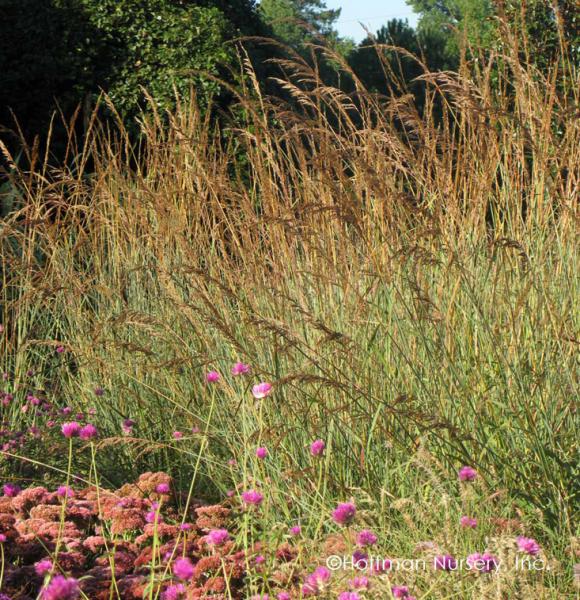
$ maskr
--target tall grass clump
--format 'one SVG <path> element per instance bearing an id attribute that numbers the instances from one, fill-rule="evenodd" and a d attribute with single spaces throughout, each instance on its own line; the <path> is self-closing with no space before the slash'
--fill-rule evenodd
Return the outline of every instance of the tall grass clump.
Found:
<path id="1" fill-rule="evenodd" d="M 16 390 L 34 386 L 75 411 L 94 408 L 101 435 L 96 455 L 103 483 L 118 486 L 145 470 L 167 470 L 180 488 L 199 498 L 218 499 L 234 488 L 267 487 L 266 522 L 301 522 L 317 535 L 325 531 L 324 517 L 338 501 L 356 498 L 401 556 L 409 555 L 417 543 L 439 536 L 447 543 L 460 542 L 454 521 L 477 504 L 469 492 L 457 497 L 455 470 L 466 464 L 478 471 L 480 521 L 524 524 L 558 558 L 553 570 L 532 583 L 502 582 L 502 591 L 553 598 L 573 584 L 570 566 L 577 548 L 574 518 L 578 503 L 577 378 L 579 264 L 577 238 L 579 167 L 578 72 L 563 60 L 544 76 L 520 60 L 515 46 L 505 54 L 463 63 L 459 73 L 423 73 L 426 104 L 420 115 L 410 94 L 377 96 L 366 92 L 351 72 L 355 92 L 346 94 L 321 82 L 316 68 L 299 59 L 281 61 L 283 99 L 262 97 L 248 64 L 237 94 L 236 118 L 221 126 L 200 115 L 194 98 L 180 98 L 174 113 L 143 115 L 139 143 L 131 142 L 123 127 L 91 121 L 83 146 L 77 149 L 72 128 L 68 166 L 57 168 L 28 148 L 29 169 L 10 171 L 15 205 L 0 227 L 2 277 L 0 359 Z M 39 463 L 67 470 L 66 459 L 37 452 L 32 463 L 12 451 L 6 461 L 23 480 L 39 478 Z M 423 597 L 491 597 L 498 589 L 434 582 Z M 34 425 L 36 417 L 14 402 L 5 407 L 2 418 L 17 429 Z M 249 389 L 260 380 L 274 384 L 269 397 L 255 402 Z M 230 376 L 231 365 L 240 361 L 252 367 L 248 375 Z M 310 445 L 323 439 L 325 453 L 313 461 Z M 481 543 L 497 534 L 491 525 L 478 533 Z"/>

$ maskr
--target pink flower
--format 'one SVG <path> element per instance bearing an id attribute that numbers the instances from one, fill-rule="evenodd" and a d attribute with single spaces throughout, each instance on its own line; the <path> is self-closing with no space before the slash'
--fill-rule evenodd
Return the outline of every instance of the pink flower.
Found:
<path id="1" fill-rule="evenodd" d="M 21 492 L 21 488 L 17 485 L 8 483 L 10 484 L 5 484 L 3 487 L 3 492 L 5 496 L 10 497 L 15 497 Z"/>
<path id="2" fill-rule="evenodd" d="M 231 370 L 232 375 L 235 376 L 243 375 L 249 373 L 250 369 L 250 366 L 241 362 L 236 362 L 233 366 Z"/>
<path id="3" fill-rule="evenodd" d="M 457 566 L 457 561 L 453 556 L 449 555 L 441 555 L 435 557 L 434 562 L 434 568 L 437 570 L 441 570 L 450 571 L 454 570 Z"/>
<path id="4" fill-rule="evenodd" d="M 258 449 L 257 447 L 256 454 L 257 458 L 261 459 L 265 459 L 268 453 L 268 452 L 267 448 L 263 447 L 259 447 Z"/>
<path id="5" fill-rule="evenodd" d="M 195 569 L 189 558 L 180 558 L 175 561 L 173 568 L 174 575 L 180 579 L 184 580 L 188 580 L 192 578 L 195 572 Z"/>
<path id="6" fill-rule="evenodd" d="M 34 569 L 37 575 L 42 577 L 46 574 L 52 570 L 53 566 L 52 561 L 48 559 L 44 559 L 34 564 Z"/>
<path id="7" fill-rule="evenodd" d="M 67 422 L 62 425 L 61 430 L 63 434 L 66 438 L 70 438 L 78 436 L 81 429 L 81 427 L 78 422 L 74 421 L 72 422 Z"/>
<path id="8" fill-rule="evenodd" d="M 310 446 L 310 451 L 313 456 L 320 456 L 324 453 L 325 447 L 325 443 L 322 439 L 318 439 L 314 441 L 313 441 Z"/>
<path id="9" fill-rule="evenodd" d="M 289 593 L 285 591 L 281 591 L 277 596 L 277 600 L 291 600 L 291 597 Z"/>
<path id="10" fill-rule="evenodd" d="M 315 595 L 322 591 L 330 579 L 331 573 L 328 568 L 321 566 L 316 568 L 314 572 L 307 577 L 303 586 L 302 587 L 302 592 L 305 597 Z"/>
<path id="11" fill-rule="evenodd" d="M 220 379 L 221 377 L 218 371 L 212 370 L 213 371 L 209 371 L 206 375 L 206 381 L 209 383 L 217 383 Z"/>
<path id="12" fill-rule="evenodd" d="M 96 437 L 98 433 L 97 429 L 93 424 L 88 424 L 80 429 L 79 433 L 79 437 L 84 440 L 90 440 Z"/>
<path id="13" fill-rule="evenodd" d="M 257 555 L 254 560 L 255 560 L 255 564 L 259 565 L 260 564 L 264 563 L 266 559 L 265 558 L 263 555 Z"/>
<path id="14" fill-rule="evenodd" d="M 180 583 L 168 586 L 162 596 L 162 600 L 180 600 L 185 597 L 186 591 L 187 591 L 184 585 Z"/>
<path id="15" fill-rule="evenodd" d="M 103 387 L 98 386 L 94 388 L 94 392 L 96 396 L 100 397 L 104 395 L 105 391 Z"/>
<path id="16" fill-rule="evenodd" d="M 494 556 L 488 553 L 484 553 L 483 555 L 479 553 L 475 553 L 468 556 L 466 560 L 467 564 L 473 569 L 483 572 L 487 573 L 498 567 L 499 563 L 498 559 Z"/>
<path id="17" fill-rule="evenodd" d="M 244 491 L 241 495 L 243 502 L 250 505 L 260 505 L 263 500 L 263 496 L 259 491 L 253 490 Z"/>
<path id="18" fill-rule="evenodd" d="M 370 588 L 370 582 L 367 576 L 358 576 L 350 580 L 349 584 L 352 588 L 356 589 L 360 589 L 367 590 Z"/>
<path id="19" fill-rule="evenodd" d="M 361 599 L 360 595 L 356 592 L 344 591 L 338 595 L 338 600 L 361 600 Z"/>
<path id="20" fill-rule="evenodd" d="M 41 600 L 75 600 L 79 598 L 80 591 L 76 579 L 66 577 L 58 575 L 51 580 L 49 584 L 41 593 Z"/>
<path id="21" fill-rule="evenodd" d="M 356 514 L 356 506 L 351 502 L 347 503 L 340 503 L 337 507 L 332 513 L 332 517 L 335 522 L 340 525 L 346 525 L 350 524 L 353 520 Z"/>
<path id="22" fill-rule="evenodd" d="M 70 498 L 74 497 L 74 492 L 72 488 L 65 485 L 63 485 L 58 487 L 56 492 L 59 497 L 66 498 Z"/>
<path id="23" fill-rule="evenodd" d="M 289 531 L 290 531 L 291 535 L 292 535 L 296 536 L 301 534 L 302 530 L 301 526 L 297 525 L 296 526 L 292 526 Z"/>
<path id="24" fill-rule="evenodd" d="M 356 540 L 356 543 L 360 546 L 371 546 L 375 544 L 378 539 L 376 535 L 371 531 L 369 530 L 363 530 L 358 533 Z"/>
<path id="25" fill-rule="evenodd" d="M 409 595 L 409 590 L 407 586 L 394 586 L 391 590 L 393 597 L 398 599 L 402 598 L 406 599 Z"/>
<path id="26" fill-rule="evenodd" d="M 188 523 L 182 523 L 180 526 L 180 530 L 183 531 L 189 531 L 193 528 L 192 524 Z"/>
<path id="27" fill-rule="evenodd" d="M 477 473 L 475 469 L 469 466 L 463 466 L 458 472 L 458 476 L 459 480 L 463 482 L 468 481 L 473 481 L 477 477 Z"/>
<path id="28" fill-rule="evenodd" d="M 176 440 L 179 440 L 183 438 L 183 434 L 181 431 L 177 431 L 177 430 L 172 433 L 172 437 Z"/>
<path id="29" fill-rule="evenodd" d="M 462 516 L 460 519 L 460 523 L 462 527 L 467 528 L 476 528 L 477 524 L 477 520 L 475 518 L 471 518 L 467 516 Z"/>
<path id="30" fill-rule="evenodd" d="M 229 540 L 230 536 L 228 531 L 225 529 L 214 529 L 209 532 L 206 537 L 207 543 L 214 546 L 220 546 Z"/>
<path id="31" fill-rule="evenodd" d="M 0 544 L 5 543 L 7 540 L 7 536 L 4 534 L 0 534 Z"/>
<path id="32" fill-rule="evenodd" d="M 258 384 L 257 384 L 252 387 L 252 392 L 253 396 L 257 399 L 262 399 L 268 396 L 271 392 L 273 385 L 267 382 L 263 382 Z"/>
<path id="33" fill-rule="evenodd" d="M 161 483 L 157 485 L 155 489 L 158 494 L 168 494 L 170 491 L 170 485 L 167 483 Z"/>
<path id="34" fill-rule="evenodd" d="M 536 540 L 532 538 L 527 538 L 523 536 L 518 536 L 516 540 L 518 548 L 521 552 L 524 552 L 531 555 L 537 555 L 540 551 L 540 547 Z"/>
<path id="35" fill-rule="evenodd" d="M 56 347 L 56 352 L 60 354 L 64 352 L 65 352 L 65 347 L 61 345 L 60 345 Z"/>

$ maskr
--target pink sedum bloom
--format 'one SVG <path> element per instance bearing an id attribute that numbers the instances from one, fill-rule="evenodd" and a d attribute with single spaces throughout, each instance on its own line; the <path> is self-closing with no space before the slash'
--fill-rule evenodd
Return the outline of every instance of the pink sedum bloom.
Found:
<path id="1" fill-rule="evenodd" d="M 270 395 L 273 385 L 267 382 L 262 382 L 257 384 L 252 387 L 252 392 L 253 396 L 257 399 L 262 399 Z"/>

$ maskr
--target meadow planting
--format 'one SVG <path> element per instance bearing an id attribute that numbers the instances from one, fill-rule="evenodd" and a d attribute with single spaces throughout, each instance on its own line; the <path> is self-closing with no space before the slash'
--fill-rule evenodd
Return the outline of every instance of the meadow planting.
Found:
<path id="1" fill-rule="evenodd" d="M 179 97 L 176 111 L 157 113 L 154 100 L 141 118 L 139 139 L 97 112 L 87 121 L 82 145 L 71 126 L 65 166 L 56 166 L 41 145 L 25 146 L 27 169 L 3 147 L 10 179 L 0 231 L 0 592 L 1 600 L 260 599 L 565 599 L 577 594 L 574 567 L 579 561 L 578 510 L 578 247 L 576 233 L 580 177 L 579 73 L 563 59 L 546 76 L 527 64 L 506 31 L 505 54 L 462 62 L 459 73 L 423 71 L 424 107 L 403 88 L 381 96 L 366 91 L 352 73 L 352 94 L 324 84 L 316 68 L 298 57 L 284 62 L 279 98 L 263 96 L 246 61 L 231 115 L 217 120 L 198 111 L 195 97 Z"/>

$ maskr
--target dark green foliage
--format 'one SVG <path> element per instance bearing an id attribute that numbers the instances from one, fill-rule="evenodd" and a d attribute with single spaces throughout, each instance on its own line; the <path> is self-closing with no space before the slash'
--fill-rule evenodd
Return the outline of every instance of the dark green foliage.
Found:
<path id="1" fill-rule="evenodd" d="M 227 43 L 238 35 L 257 32 L 260 23 L 252 0 L 17 0 L 0 0 L 0 71 L 3 75 L 0 90 L 0 124 L 12 124 L 11 108 L 27 133 L 34 134 L 46 129 L 50 115 L 58 104 L 68 117 L 81 102 L 90 108 L 102 89 L 109 93 L 118 111 L 127 118 L 135 115 L 144 104 L 143 88 L 149 90 L 161 109 L 172 107 L 174 99 L 174 87 L 180 93 L 187 93 L 193 85 L 202 99 L 216 92 L 218 86 L 198 72 L 226 75 L 226 67 L 234 63 L 234 47 Z"/>

